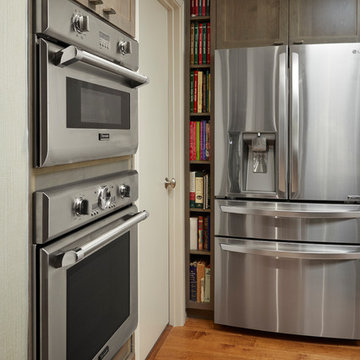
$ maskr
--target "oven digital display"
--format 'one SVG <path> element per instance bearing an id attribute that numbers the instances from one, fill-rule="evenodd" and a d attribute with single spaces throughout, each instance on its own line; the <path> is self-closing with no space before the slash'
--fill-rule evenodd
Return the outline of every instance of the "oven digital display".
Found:
<path id="1" fill-rule="evenodd" d="M 99 352 L 109 339 L 130 315 L 130 233 L 128 232 L 69 269 L 67 273 L 67 315 L 66 319 L 67 335 L 67 360 L 90 360 Z"/>
<path id="2" fill-rule="evenodd" d="M 71 78 L 66 78 L 67 116 L 67 127 L 72 128 L 114 129 L 130 129 L 130 94 L 126 92 Z"/>

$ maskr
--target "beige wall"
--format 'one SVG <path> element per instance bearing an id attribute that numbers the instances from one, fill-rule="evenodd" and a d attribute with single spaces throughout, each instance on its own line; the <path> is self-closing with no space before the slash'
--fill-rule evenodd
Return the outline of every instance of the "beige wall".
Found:
<path id="1" fill-rule="evenodd" d="M 13 360 L 22 360 L 27 359 L 28 335 L 28 304 L 29 300 L 28 291 L 28 153 L 27 68 L 28 64 L 27 43 L 27 0 L 1 1 L 0 6 L 1 21 L 0 26 L 0 136 L 0 187 L 1 191 L 0 214 L 0 359 Z"/>

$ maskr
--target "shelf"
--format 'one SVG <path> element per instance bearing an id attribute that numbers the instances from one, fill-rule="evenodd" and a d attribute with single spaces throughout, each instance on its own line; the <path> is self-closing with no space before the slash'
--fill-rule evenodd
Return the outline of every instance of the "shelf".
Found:
<path id="1" fill-rule="evenodd" d="M 195 116 L 193 117 L 201 116 L 199 117 L 204 116 L 210 116 L 210 113 L 190 113 L 190 116 Z"/>
<path id="2" fill-rule="evenodd" d="M 190 67 L 190 69 L 197 69 L 201 68 L 210 69 L 210 64 L 191 64 Z"/>
<path id="3" fill-rule="evenodd" d="M 211 254 L 211 252 L 206 250 L 189 250 L 189 253 L 192 255 L 203 255 L 210 256 Z"/>
<path id="4" fill-rule="evenodd" d="M 211 209 L 207 209 L 195 208 L 190 208 L 190 212 L 199 212 L 210 213 L 211 211 Z"/>
<path id="5" fill-rule="evenodd" d="M 210 21 L 210 16 L 191 16 L 190 19 L 190 21 Z"/>
<path id="6" fill-rule="evenodd" d="M 193 160 L 189 161 L 189 164 L 192 165 L 196 164 L 201 165 L 210 165 L 211 163 L 211 161 L 209 160 Z"/>
<path id="7" fill-rule="evenodd" d="M 198 303 L 194 301 L 188 300 L 187 299 L 186 306 L 188 308 L 202 310 L 213 310 L 213 305 L 210 301 L 210 303 Z"/>

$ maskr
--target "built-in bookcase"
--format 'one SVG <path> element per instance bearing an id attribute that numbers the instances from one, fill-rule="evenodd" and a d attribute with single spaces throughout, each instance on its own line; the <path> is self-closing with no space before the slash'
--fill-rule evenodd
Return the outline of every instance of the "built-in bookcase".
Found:
<path id="1" fill-rule="evenodd" d="M 214 42 L 215 36 L 212 19 L 214 18 L 215 0 L 186 0 L 185 33 L 185 165 L 186 172 L 185 179 L 186 188 L 185 195 L 186 243 L 185 250 L 186 268 L 186 310 L 197 311 L 213 311 L 214 305 L 214 254 L 213 249 L 214 237 L 214 137 L 213 100 L 213 76 Z M 203 11 L 199 12 L 199 2 L 206 5 Z"/>

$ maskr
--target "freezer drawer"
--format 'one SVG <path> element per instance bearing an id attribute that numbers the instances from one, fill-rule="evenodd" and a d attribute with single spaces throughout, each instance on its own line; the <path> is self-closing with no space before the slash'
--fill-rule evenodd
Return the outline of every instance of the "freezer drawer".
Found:
<path id="1" fill-rule="evenodd" d="M 360 244 L 360 205 L 350 204 L 328 204 L 298 203 L 267 201 L 249 201 L 216 199 L 215 204 L 215 234 L 219 236 L 290 241 L 331 243 Z"/>
<path id="2" fill-rule="evenodd" d="M 360 339 L 360 246 L 323 245 L 291 243 L 223 238 L 215 237 L 215 323 L 260 330 L 283 333 L 337 338 Z"/>

